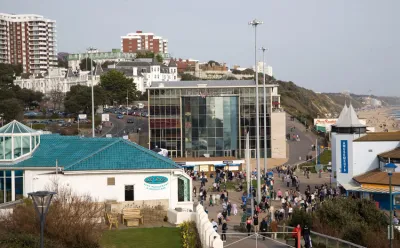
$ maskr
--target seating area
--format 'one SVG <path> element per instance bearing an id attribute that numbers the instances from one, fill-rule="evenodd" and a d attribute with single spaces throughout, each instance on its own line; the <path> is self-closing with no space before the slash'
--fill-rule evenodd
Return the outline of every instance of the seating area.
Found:
<path id="1" fill-rule="evenodd" d="M 119 228 L 128 227 L 151 226 L 157 226 L 161 224 L 161 223 L 165 223 L 167 214 L 167 210 L 165 210 L 160 206 L 155 207 L 131 208 L 126 208 L 122 209 L 120 213 L 112 213 L 110 212 L 106 213 L 106 218 L 109 229 L 112 229 L 113 226 L 118 229 Z M 123 226 L 119 226 L 121 223 Z"/>

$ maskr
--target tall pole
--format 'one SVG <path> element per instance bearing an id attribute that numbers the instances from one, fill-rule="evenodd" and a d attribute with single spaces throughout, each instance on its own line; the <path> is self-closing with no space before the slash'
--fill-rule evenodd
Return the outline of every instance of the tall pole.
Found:
<path id="1" fill-rule="evenodd" d="M 266 87 L 265 82 L 266 78 L 265 73 L 265 52 L 267 49 L 263 47 L 261 49 L 263 53 L 263 104 L 264 114 L 263 112 L 264 118 L 264 174 L 268 173 L 267 172 L 267 129 L 266 120 L 267 120 L 266 115 L 267 111 L 266 113 L 267 106 L 266 108 L 266 97 L 267 99 L 266 92 Z"/>
<path id="2" fill-rule="evenodd" d="M 94 105 L 94 88 L 93 71 L 93 66 L 92 53 L 90 54 L 91 62 L 91 89 L 92 107 L 92 137 L 95 137 L 95 122 Z M 89 48 L 89 51 L 93 51 L 95 49 L 93 48 Z"/>
<path id="3" fill-rule="evenodd" d="M 389 187 L 390 205 L 390 223 L 389 230 L 390 248 L 394 247 L 393 246 L 392 240 L 393 220 L 393 206 L 392 189 L 392 174 L 390 171 L 389 176 Z"/>
<path id="4" fill-rule="evenodd" d="M 43 248 L 44 248 L 44 216 L 45 215 L 41 214 L 40 221 L 40 247 Z"/>
<path id="5" fill-rule="evenodd" d="M 263 23 L 262 21 L 257 21 L 259 20 L 255 19 L 248 24 L 251 25 L 254 27 L 255 42 L 254 40 L 255 69 L 255 73 L 256 95 L 256 143 L 257 141 L 256 148 L 256 153 L 257 175 L 257 201 L 260 202 L 261 200 L 261 194 L 260 165 L 260 133 L 259 126 L 260 128 L 259 121 L 259 94 L 258 79 L 257 58 L 257 26 Z"/>

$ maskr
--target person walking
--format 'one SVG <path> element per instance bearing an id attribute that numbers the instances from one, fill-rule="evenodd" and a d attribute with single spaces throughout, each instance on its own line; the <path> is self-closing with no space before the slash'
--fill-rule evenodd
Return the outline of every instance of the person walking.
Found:
<path id="1" fill-rule="evenodd" d="M 278 232 L 278 222 L 274 219 L 271 223 L 271 229 L 273 233 L 272 236 L 273 239 L 277 239 L 277 233 L 275 232 Z"/>
<path id="2" fill-rule="evenodd" d="M 195 198 L 196 196 L 196 194 L 197 190 L 195 186 L 193 188 L 193 194 Z"/>
<path id="3" fill-rule="evenodd" d="M 263 236 L 263 240 L 265 240 L 267 229 L 268 231 L 268 226 L 267 217 L 264 217 L 261 223 L 260 227 L 261 231 L 261 235 Z"/>
<path id="4" fill-rule="evenodd" d="M 250 236 L 251 228 L 252 220 L 251 222 L 251 217 L 248 217 L 246 221 L 246 228 L 248 232 L 248 236 Z"/>
<path id="5" fill-rule="evenodd" d="M 304 227 L 302 233 L 305 243 L 305 248 L 309 248 L 311 247 L 310 232 L 310 227 L 309 229 L 308 225 L 304 225 Z"/>
<path id="6" fill-rule="evenodd" d="M 232 206 L 230 201 L 228 201 L 227 206 L 227 211 L 229 217 L 231 214 Z"/>
<path id="7" fill-rule="evenodd" d="M 211 222 L 212 225 L 214 230 L 216 231 L 214 232 L 218 232 L 218 226 L 217 222 L 214 221 L 216 220 L 212 219 Z"/>
<path id="8" fill-rule="evenodd" d="M 238 213 L 237 204 L 234 203 L 232 206 L 234 216 L 235 214 L 235 217 Z"/>
<path id="9" fill-rule="evenodd" d="M 228 229 L 227 225 L 226 220 L 223 220 L 222 229 L 222 233 L 221 238 L 223 242 L 226 242 L 226 232 Z"/>
<path id="10" fill-rule="evenodd" d="M 256 213 L 253 217 L 253 220 L 254 232 L 258 233 L 259 231 L 259 219 L 257 214 Z"/>
<path id="11" fill-rule="evenodd" d="M 299 240 L 298 239 L 298 233 L 299 233 L 301 229 L 300 230 L 300 225 L 298 225 L 293 229 L 292 236 L 295 240 L 295 246 L 296 248 Z"/>

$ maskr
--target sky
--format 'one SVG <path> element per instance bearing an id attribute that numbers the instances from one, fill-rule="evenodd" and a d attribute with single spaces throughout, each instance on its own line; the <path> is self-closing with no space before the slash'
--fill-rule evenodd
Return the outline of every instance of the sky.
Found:
<path id="1" fill-rule="evenodd" d="M 400 82 L 397 68 L 400 68 L 400 29 L 399 0 L 336 0 L 332 1 L 310 0 L 260 0 L 256 1 L 220 0 L 204 0 L 200 1 L 180 0 L 154 0 L 148 1 L 126 0 L 78 0 L 0 0 L 1 12 L 20 14 L 38 14 L 57 21 L 58 52 L 67 52 L 72 53 L 83 52 L 91 46 L 103 51 L 109 51 L 113 48 L 120 48 L 120 37 L 134 31 L 152 32 L 169 40 L 169 53 L 176 58 L 191 58 L 203 61 L 214 60 L 227 63 L 228 66 L 239 65 L 243 67 L 251 67 L 254 63 L 254 29 L 247 23 L 255 18 L 265 22 L 257 28 L 257 48 L 267 47 L 266 62 L 273 67 L 275 79 L 293 82 L 300 86 L 319 92 L 341 92 L 346 90 L 352 93 L 394 96 L 400 96 Z M 262 59 L 261 51 L 257 51 L 258 60 Z"/>

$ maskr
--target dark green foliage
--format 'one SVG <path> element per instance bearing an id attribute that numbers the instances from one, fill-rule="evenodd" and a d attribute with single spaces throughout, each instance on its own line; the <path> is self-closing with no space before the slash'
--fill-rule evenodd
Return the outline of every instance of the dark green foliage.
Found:
<path id="1" fill-rule="evenodd" d="M 108 103 L 112 105 L 116 102 L 120 104 L 126 104 L 126 98 L 128 94 L 130 101 L 137 99 L 140 95 L 136 88 L 136 86 L 133 82 L 133 79 L 130 79 L 125 76 L 124 73 L 116 70 L 110 70 L 105 74 L 101 75 L 101 79 L 100 86 L 107 92 L 106 98 Z"/>
<path id="2" fill-rule="evenodd" d="M 82 59 L 79 65 L 80 65 L 80 69 L 83 71 L 91 71 L 92 65 L 92 63 L 94 68 L 96 66 L 96 62 L 91 60 L 89 55 L 89 57 L 87 58 Z"/>
<path id="3" fill-rule="evenodd" d="M 200 79 L 193 75 L 185 73 L 184 72 L 181 76 L 181 81 L 195 81 L 200 80 Z"/>
<path id="4" fill-rule="evenodd" d="M 4 234 L 0 233 L 0 247 L 3 248 L 38 248 L 40 243 L 40 238 L 39 234 L 32 235 L 32 234 L 14 233 L 10 233 Z M 63 248 L 67 248 L 67 246 L 62 245 L 64 244 L 58 244 L 60 243 L 45 238 L 44 241 L 44 247 Z"/>
<path id="5" fill-rule="evenodd" d="M 294 227 L 298 225 L 299 224 L 303 227 L 304 225 L 308 225 L 311 229 L 312 227 L 312 216 L 308 214 L 304 211 L 303 210 L 295 209 L 293 215 L 293 216 L 290 220 L 289 225 Z"/>
<path id="6" fill-rule="evenodd" d="M 82 112 L 87 114 L 91 114 L 91 87 L 79 85 L 75 86 L 72 86 L 70 90 L 66 95 L 64 104 L 66 111 L 76 114 Z M 103 105 L 106 101 L 106 93 L 103 88 L 99 86 L 95 86 L 94 89 L 95 106 Z"/>

